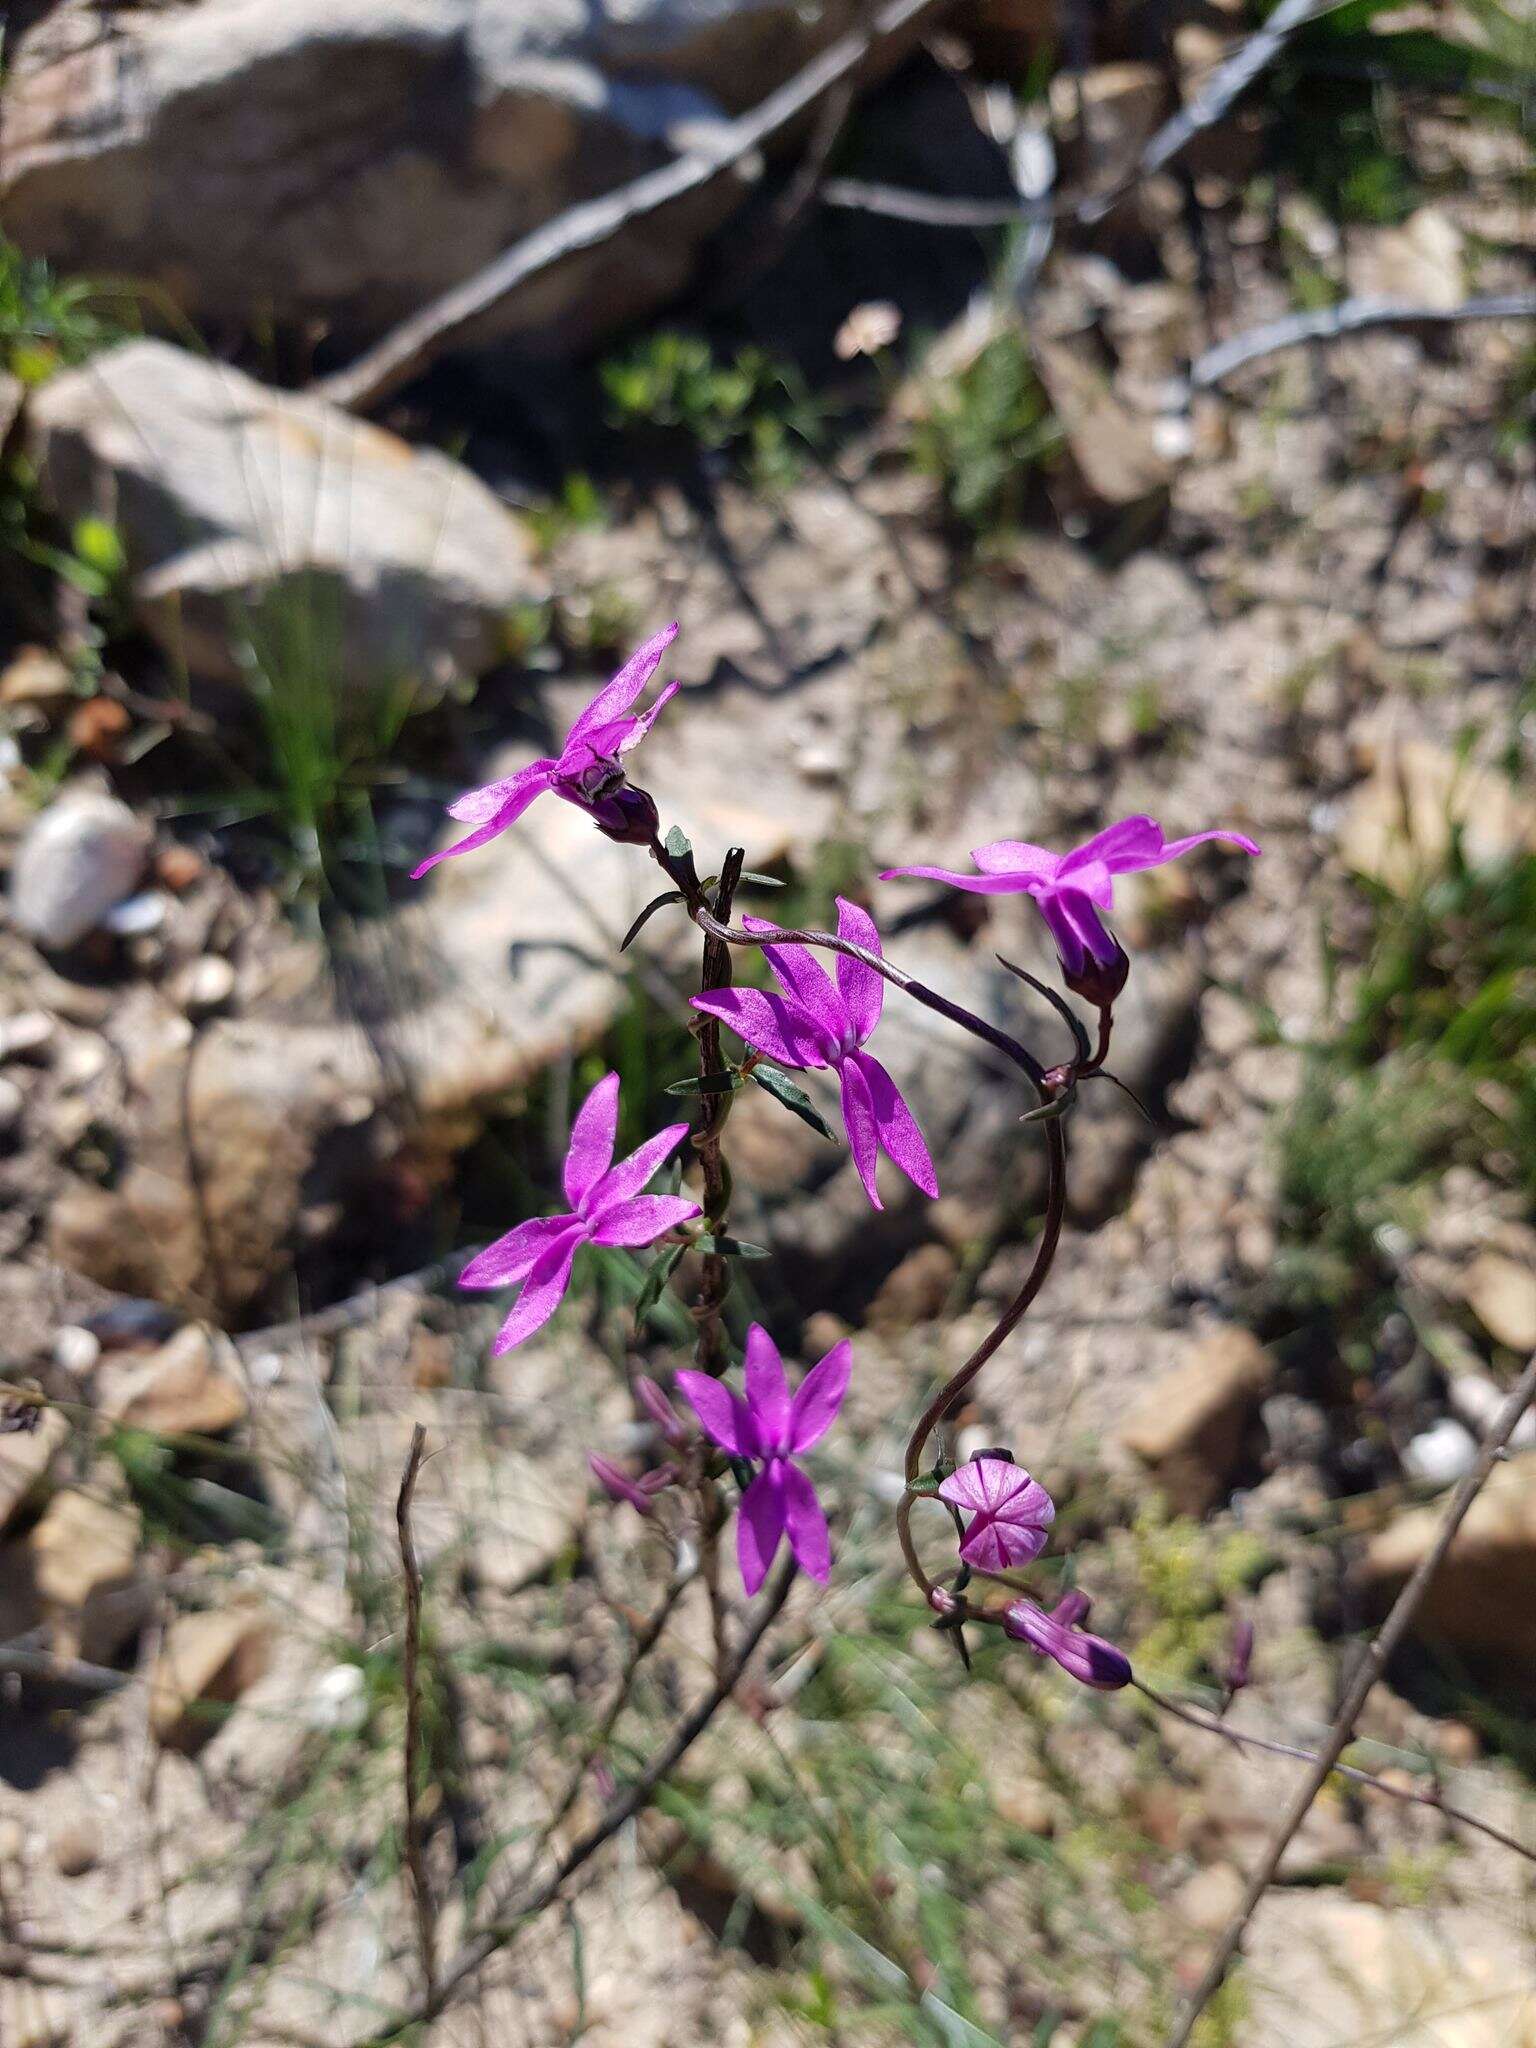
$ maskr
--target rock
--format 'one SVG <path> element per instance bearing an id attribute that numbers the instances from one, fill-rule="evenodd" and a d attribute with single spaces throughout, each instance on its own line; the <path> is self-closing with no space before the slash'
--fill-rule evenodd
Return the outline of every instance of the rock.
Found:
<path id="1" fill-rule="evenodd" d="M 25 399 L 25 388 L 19 379 L 4 371 L 0 371 L 0 446 L 4 443 L 21 412 Z"/>
<path id="2" fill-rule="evenodd" d="M 103 1845 L 100 1829 L 92 1819 L 82 1817 L 61 1823 L 55 1828 L 49 1838 L 49 1851 L 56 1868 L 65 1878 L 82 1875 L 94 1868 L 100 1859 Z"/>
<path id="3" fill-rule="evenodd" d="M 64 949 L 84 938 L 135 886 L 149 853 L 150 832 L 122 802 L 104 794 L 81 792 L 60 796 L 43 811 L 24 834 L 15 856 L 10 879 L 10 903 L 15 923 L 47 950 Z"/>
<path id="4" fill-rule="evenodd" d="M 1161 1378 L 1137 1406 L 1121 1430 L 1121 1442 L 1148 1468 L 1177 1513 L 1200 1517 L 1221 1498 L 1242 1461 L 1250 1426 L 1273 1383 L 1273 1367 L 1267 1352 L 1250 1333 L 1235 1326 L 1217 1330 L 1196 1342 L 1187 1363 Z"/>
<path id="5" fill-rule="evenodd" d="M 906 1256 L 884 1280 L 865 1317 L 870 1327 L 881 1331 L 898 1331 L 931 1319 L 942 1311 L 959 1270 L 955 1255 L 946 1245 L 931 1243 L 920 1246 Z"/>
<path id="6" fill-rule="evenodd" d="M 26 1833 L 22 1823 L 11 1816 L 0 1817 L 0 1867 L 7 1867 L 21 1862 L 26 1850 Z"/>
<path id="7" fill-rule="evenodd" d="M 22 1626 L 45 1625 L 55 1654 L 102 1664 L 110 1659 L 143 1622 L 150 1596 L 136 1574 L 141 1521 L 137 1508 L 69 1488 L 57 1494 L 25 1541 L 6 1550 L 5 1575 L 10 1584 L 23 1583 L 36 1617 Z"/>
<path id="8" fill-rule="evenodd" d="M 367 1717 L 366 1676 L 361 1666 L 354 1663 L 332 1665 L 316 1676 L 305 1714 L 308 1725 L 325 1731 L 354 1730 L 362 1726 Z"/>
<path id="9" fill-rule="evenodd" d="M 1536 1579 L 1536 1453 L 1523 1453 L 1498 1466 L 1473 1504 L 1416 1614 L 1413 1632 L 1431 1644 L 1441 1642 L 1467 1657 L 1536 1675 L 1536 1605 L 1529 1592 Z M 1437 1537 L 1444 1509 L 1434 1506 L 1404 1511 L 1368 1542 L 1356 1574 L 1363 1598 L 1372 1612 L 1383 1613 Z"/>
<path id="10" fill-rule="evenodd" d="M 168 898 L 161 892 L 153 890 L 134 894 L 114 906 L 101 920 L 103 927 L 117 937 L 128 938 L 146 936 L 160 929 L 164 922 L 169 907 Z"/>
<path id="11" fill-rule="evenodd" d="M 1495 1419 L 1507 1394 L 1489 1378 L 1475 1371 L 1458 1371 L 1450 1379 L 1448 1394 L 1450 1404 L 1479 1438 Z M 1516 1425 L 1509 1439 L 1509 1446 L 1513 1451 L 1536 1447 L 1536 1409 L 1528 1409 Z"/>
<path id="12" fill-rule="evenodd" d="M 174 979 L 171 989 L 172 997 L 189 1016 L 203 1017 L 223 1008 L 234 992 L 236 977 L 234 967 L 228 959 L 217 955 L 205 955 L 189 962 Z"/>
<path id="13" fill-rule="evenodd" d="M 69 1433 L 67 1420 L 57 1409 L 46 1407 L 37 1410 L 34 1427 L 0 1435 L 0 1531 L 6 1528 L 31 1499 Z"/>
<path id="14" fill-rule="evenodd" d="M 1489 1249 L 1476 1256 L 1464 1279 L 1464 1296 L 1486 1330 L 1500 1344 L 1527 1355 L 1536 1348 L 1536 1266 Z"/>
<path id="15" fill-rule="evenodd" d="M 65 1325 L 58 1331 L 53 1343 L 53 1357 L 56 1364 L 73 1377 L 80 1378 L 93 1371 L 102 1353 L 102 1342 L 92 1330 L 76 1325 Z"/>
<path id="16" fill-rule="evenodd" d="M 24 1115 L 26 1098 L 17 1083 L 9 1077 L 0 1076 L 0 1141 L 9 1140 L 16 1132 Z"/>
<path id="17" fill-rule="evenodd" d="M 9 235 L 28 253 L 46 255 L 67 273 L 101 271 L 151 280 L 197 321 L 318 325 L 355 345 L 474 273 L 553 214 L 666 162 L 691 140 L 707 140 L 725 116 L 754 105 L 863 14 L 856 1 L 634 0 L 601 9 L 581 0 L 489 5 L 483 0 L 391 0 L 358 10 L 323 0 L 205 0 L 199 7 L 125 10 L 106 0 L 55 7 L 9 45 L 0 144 L 0 205 Z M 734 173 L 551 272 L 483 323 L 487 338 L 517 333 L 581 344 L 678 295 L 700 242 L 745 194 L 745 178 Z"/>
<path id="18" fill-rule="evenodd" d="M 31 409 L 29 422 L 44 500 L 67 522 L 108 502 L 114 507 L 142 620 L 175 660 L 196 672 L 233 679 L 245 674 L 238 647 L 284 644 L 298 619 L 319 639 L 319 660 L 346 685 L 439 690 L 457 675 L 476 676 L 502 655 L 507 614 L 542 590 L 522 527 L 483 484 L 441 453 L 409 445 L 316 399 L 273 390 L 236 371 L 154 339 L 123 344 L 49 380 Z M 296 674 L 276 682 L 313 689 L 316 679 Z"/>
<path id="19" fill-rule="evenodd" d="M 1201 1933 L 1215 1934 L 1225 1928 L 1239 1905 L 1245 1889 L 1242 1874 L 1230 1863 L 1216 1863 L 1202 1868 L 1182 1884 L 1173 1895 L 1170 1904 L 1175 1915 L 1190 1928 Z"/>
<path id="20" fill-rule="evenodd" d="M 215 1710 L 234 1703 L 266 1672 L 271 1654 L 271 1625 L 265 1614 L 257 1609 L 241 1608 L 219 1613 L 195 1613 L 180 1616 L 168 1626 L 150 1681 L 149 1718 L 154 1737 L 164 1746 L 190 1752 L 207 1740 L 225 1717 Z"/>
<path id="21" fill-rule="evenodd" d="M 248 1405 L 234 1347 L 228 1339 L 199 1324 L 188 1324 L 151 1356 L 130 1363 L 110 1361 L 101 1369 L 101 1412 L 123 1425 L 169 1435 L 217 1435 L 243 1421 Z"/>
<path id="22" fill-rule="evenodd" d="M 1459 831 L 1466 858 L 1472 867 L 1493 863 L 1522 851 L 1536 851 L 1536 806 L 1502 773 L 1462 761 L 1450 751 L 1427 741 L 1409 740 L 1386 747 L 1369 778 L 1349 797 L 1339 829 L 1339 853 L 1347 866 L 1403 895 L 1442 866 L 1450 850 L 1453 831 Z"/>
<path id="23" fill-rule="evenodd" d="M 1445 1417 L 1411 1439 L 1403 1451 L 1403 1466 L 1411 1478 L 1440 1487 L 1451 1484 L 1469 1470 L 1476 1458 L 1476 1442 L 1469 1430 L 1455 1418 Z"/>
<path id="24" fill-rule="evenodd" d="M 72 689 L 71 671 L 59 656 L 50 649 L 34 645 L 20 647 L 0 674 L 0 703 L 10 707 L 41 703 L 55 703 L 67 697 Z"/>
<path id="25" fill-rule="evenodd" d="M 1083 492 L 1103 507 L 1122 507 L 1139 503 L 1168 488 L 1174 467 L 1158 445 L 1155 421 L 1132 411 L 1118 397 L 1104 371 L 1088 361 L 1074 344 L 1037 338 L 1034 350 L 1037 369 L 1065 438 L 1067 452 Z"/>
<path id="26" fill-rule="evenodd" d="M 132 1120 L 123 1135 L 125 1164 L 111 1188 L 79 1180 L 60 1193 L 49 1216 L 49 1245 L 58 1260 L 117 1292 L 164 1301 L 217 1320 L 243 1307 L 282 1273 L 291 1256 L 302 1211 L 359 1183 L 366 1164 L 376 1173 L 366 1127 L 371 1085 L 381 1089 L 373 1056 L 361 1036 L 336 1025 L 296 1025 L 268 1020 L 214 1020 L 193 1043 L 185 1018 L 158 1012 L 130 1037 L 127 1019 L 120 1020 L 118 1037 L 131 1083 Z M 195 1133 L 195 1158 L 189 1160 L 186 1132 Z"/>
<path id="27" fill-rule="evenodd" d="M 1463 234 L 1448 216 L 1435 207 L 1423 207 L 1398 226 L 1358 232 L 1347 263 L 1349 290 L 1356 295 L 1394 299 L 1435 311 L 1452 311 L 1468 297 Z"/>
<path id="28" fill-rule="evenodd" d="M 0 1022 L 0 1060 L 16 1057 L 25 1057 L 43 1052 L 49 1047 L 56 1034 L 55 1020 L 45 1012 L 33 1010 L 18 1013 Z"/>

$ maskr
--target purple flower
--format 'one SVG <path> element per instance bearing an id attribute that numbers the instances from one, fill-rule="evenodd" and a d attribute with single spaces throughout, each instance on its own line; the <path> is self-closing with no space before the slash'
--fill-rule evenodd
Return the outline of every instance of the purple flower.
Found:
<path id="1" fill-rule="evenodd" d="M 501 1355 L 526 1339 L 549 1319 L 566 1292 L 576 1251 L 586 1242 L 609 1247 L 642 1247 L 700 1213 L 698 1204 L 678 1196 L 648 1196 L 640 1193 L 688 1132 L 686 1122 L 667 1126 L 614 1167 L 611 1163 L 617 1126 L 619 1078 L 609 1073 L 592 1089 L 574 1120 L 563 1176 L 564 1191 L 572 1206 L 570 1213 L 524 1221 L 468 1263 L 457 1284 L 464 1289 L 489 1289 L 522 1282 L 522 1292 L 492 1346 L 493 1355 Z"/>
<path id="2" fill-rule="evenodd" d="M 961 1560 L 984 1572 L 997 1572 L 1033 1561 L 1044 1550 L 1055 1514 L 1054 1503 L 1045 1489 L 1009 1459 L 984 1455 L 966 1463 L 941 1484 L 938 1495 L 948 1503 L 974 1512 L 960 1545 Z"/>
<path id="3" fill-rule="evenodd" d="M 1151 816 L 1135 816 L 1117 822 L 1062 856 L 1027 842 L 999 841 L 973 850 L 971 857 L 981 873 L 965 875 L 935 867 L 921 866 L 883 871 L 882 880 L 905 875 L 939 880 L 977 894 L 1027 893 L 1034 897 L 1056 943 L 1064 971 L 1070 977 L 1084 977 L 1089 959 L 1123 983 L 1124 953 L 1098 914 L 1113 908 L 1113 882 L 1116 875 L 1164 865 L 1207 841 L 1224 840 L 1257 857 L 1259 846 L 1242 834 L 1217 828 L 1169 842 Z"/>
<path id="4" fill-rule="evenodd" d="M 810 1479 L 791 1460 L 819 1441 L 834 1420 L 846 1392 L 851 1368 L 851 1343 L 840 1341 L 807 1374 L 791 1399 L 779 1351 L 761 1325 L 752 1325 L 746 1340 L 745 1399 L 704 1373 L 680 1370 L 676 1378 L 709 1438 L 733 1457 L 763 1465 L 743 1494 L 738 1519 L 738 1559 L 746 1593 L 753 1596 L 764 1581 L 781 1538 L 786 1534 L 795 1559 L 809 1575 L 825 1583 L 831 1569 L 827 1523 Z"/>
<path id="5" fill-rule="evenodd" d="M 641 1475 L 638 1480 L 632 1480 L 621 1467 L 600 1454 L 588 1453 L 588 1464 L 597 1480 L 616 1503 L 628 1502 L 643 1516 L 651 1515 L 653 1496 L 677 1479 L 676 1467 L 666 1465 Z"/>
<path id="6" fill-rule="evenodd" d="M 912 1113 L 884 1066 L 861 1048 L 880 1022 L 884 980 L 870 965 L 838 955 L 835 985 L 808 946 L 765 946 L 761 949 L 782 994 L 736 987 L 692 998 L 693 1007 L 726 1021 L 752 1047 L 787 1069 L 827 1068 L 838 1072 L 845 1125 L 856 1168 L 873 1206 L 882 1208 L 874 1173 L 882 1149 L 921 1191 L 932 1197 L 939 1192 L 930 1155 Z M 838 897 L 838 935 L 880 955 L 880 936 L 866 910 Z M 771 934 L 775 926 L 750 916 L 743 921 L 750 931 Z"/>
<path id="7" fill-rule="evenodd" d="M 482 846 L 513 824 L 539 795 L 549 791 L 584 809 L 610 837 L 648 843 L 658 824 L 654 803 L 645 792 L 632 789 L 624 781 L 622 758 L 643 739 L 662 708 L 679 687 L 675 681 L 665 687 L 647 713 L 626 715 L 650 680 L 680 628 L 674 622 L 663 629 L 637 651 L 575 721 L 557 758 L 542 758 L 507 777 L 462 795 L 448 806 L 449 816 L 476 827 L 463 840 L 426 858 L 412 872 L 416 880 L 441 861 Z"/>
<path id="8" fill-rule="evenodd" d="M 662 1388 L 652 1378 L 638 1374 L 633 1385 L 637 1400 L 647 1413 L 664 1440 L 676 1446 L 687 1441 L 688 1432 Z"/>
<path id="9" fill-rule="evenodd" d="M 1052 1658 L 1070 1675 L 1095 1689 L 1118 1690 L 1133 1681 L 1130 1660 L 1115 1646 L 1076 1625 L 1086 1611 L 1081 1594 L 1068 1593 L 1051 1615 L 1029 1600 L 1020 1599 L 1008 1607 L 1003 1625 L 1007 1634 L 1026 1643 L 1035 1653 Z"/>

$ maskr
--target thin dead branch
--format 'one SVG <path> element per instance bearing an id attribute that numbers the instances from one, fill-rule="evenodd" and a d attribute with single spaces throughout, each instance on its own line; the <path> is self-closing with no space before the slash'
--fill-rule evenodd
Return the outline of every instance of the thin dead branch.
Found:
<path id="1" fill-rule="evenodd" d="M 1434 307 L 1377 297 L 1350 297 L 1331 307 L 1290 315 L 1239 334 L 1207 350 L 1191 367 L 1188 385 L 1195 390 L 1212 388 L 1254 360 L 1303 343 L 1330 340 L 1371 328 L 1395 325 L 1452 325 L 1470 321 L 1536 318 L 1536 291 L 1471 298 L 1453 308 Z"/>
<path id="2" fill-rule="evenodd" d="M 1201 2015 L 1225 1979 L 1257 1907 L 1276 1878 L 1281 1859 L 1352 1738 L 1356 1723 L 1368 1696 L 1406 1636 L 1421 1603 L 1455 1537 L 1519 1421 L 1536 1396 L 1536 1357 L 1534 1353 L 1488 1430 L 1475 1461 L 1455 1489 L 1435 1540 L 1404 1586 L 1376 1637 L 1366 1648 L 1322 1748 L 1286 1810 L 1166 2047 L 1186 2048 Z"/>
<path id="3" fill-rule="evenodd" d="M 629 225 L 743 167 L 829 92 L 841 87 L 882 45 L 927 25 L 947 9 L 952 0 L 887 0 L 867 25 L 842 35 L 756 107 L 725 127 L 717 146 L 691 152 L 596 199 L 579 204 L 539 227 L 489 264 L 406 319 L 348 367 L 311 387 L 318 395 L 347 410 L 364 413 L 378 405 L 525 286 L 571 256 L 602 246 Z"/>
<path id="4" fill-rule="evenodd" d="M 436 1995 L 436 1910 L 427 1868 L 417 1778 L 422 1746 L 420 1675 L 422 1579 L 411 1522 L 412 1503 L 425 1451 L 426 1430 L 419 1422 L 414 1429 L 397 1496 L 396 1521 L 405 1592 L 406 1618 L 403 1657 L 405 1709 L 402 1767 L 404 1818 L 404 1858 L 413 1900 L 424 1997 L 430 2002 Z"/>

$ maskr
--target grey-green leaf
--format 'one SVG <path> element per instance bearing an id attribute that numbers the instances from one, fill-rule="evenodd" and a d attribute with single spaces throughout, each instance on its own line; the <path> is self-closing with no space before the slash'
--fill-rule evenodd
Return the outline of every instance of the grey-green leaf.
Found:
<path id="1" fill-rule="evenodd" d="M 836 1142 L 835 1134 L 804 1090 L 794 1083 L 784 1071 L 769 1062 L 760 1062 L 751 1069 L 751 1079 L 829 1142 Z"/>

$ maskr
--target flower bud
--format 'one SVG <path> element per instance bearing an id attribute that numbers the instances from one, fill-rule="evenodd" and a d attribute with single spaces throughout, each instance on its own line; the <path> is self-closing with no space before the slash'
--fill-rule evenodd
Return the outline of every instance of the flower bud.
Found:
<path id="1" fill-rule="evenodd" d="M 1040 1655 L 1050 1657 L 1078 1681 L 1099 1690 L 1118 1690 L 1132 1682 L 1133 1674 L 1129 1658 L 1113 1644 L 1062 1621 L 1058 1615 L 1048 1615 L 1031 1601 L 1019 1599 L 1006 1610 L 1004 1631 Z M 1084 1597 L 1067 1595 L 1067 1602 Z"/>
<path id="2" fill-rule="evenodd" d="M 1224 1682 L 1229 1698 L 1249 1684 L 1251 1659 L 1255 1638 L 1255 1629 L 1252 1621 L 1241 1619 L 1234 1624 L 1230 1640 Z"/>
<path id="3" fill-rule="evenodd" d="M 638 1403 L 643 1407 L 665 1441 L 674 1445 L 680 1445 L 687 1441 L 688 1431 L 662 1389 L 654 1379 L 639 1374 L 634 1381 L 634 1390 Z"/>
<path id="4" fill-rule="evenodd" d="M 1101 1010 L 1109 1008 L 1125 987 L 1131 965 L 1128 956 L 1118 942 L 1112 941 L 1113 955 L 1103 961 L 1087 951 L 1077 968 L 1070 968 L 1062 962 L 1063 980 L 1067 988 Z"/>
<path id="5" fill-rule="evenodd" d="M 616 842 L 649 846 L 658 834 L 660 821 L 656 804 L 649 793 L 626 783 L 612 793 L 598 799 L 586 806 L 599 831 Z"/>
<path id="6" fill-rule="evenodd" d="M 1051 1613 L 1051 1619 L 1068 1628 L 1076 1628 L 1085 1624 L 1091 1611 L 1091 1598 L 1075 1588 L 1060 1599 Z"/>

